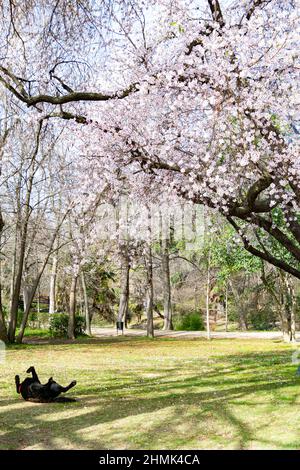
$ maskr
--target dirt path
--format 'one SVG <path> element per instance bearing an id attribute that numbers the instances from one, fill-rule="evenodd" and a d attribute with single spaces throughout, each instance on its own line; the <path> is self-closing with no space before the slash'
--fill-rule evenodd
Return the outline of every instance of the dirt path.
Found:
<path id="1" fill-rule="evenodd" d="M 252 331 L 247 332 L 212 332 L 211 335 L 212 338 L 225 338 L 250 339 L 259 339 L 280 340 L 282 336 L 281 332 L 276 331 L 264 332 Z M 206 337 L 206 332 L 204 331 L 199 332 L 179 331 L 169 331 L 155 330 L 155 336 L 160 337 L 186 337 L 195 338 L 200 337 Z M 97 337 L 109 337 L 117 335 L 115 328 L 108 328 L 92 327 L 92 334 Z M 125 336 L 145 336 L 146 332 L 142 329 L 127 329 L 123 331 Z M 298 341 L 300 341 L 299 333 L 298 336 Z"/>

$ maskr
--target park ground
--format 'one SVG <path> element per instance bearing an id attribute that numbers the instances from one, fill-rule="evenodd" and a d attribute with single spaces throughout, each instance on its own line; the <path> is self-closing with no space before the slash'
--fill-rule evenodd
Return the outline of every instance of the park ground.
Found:
<path id="1" fill-rule="evenodd" d="M 157 338 L 153 340 L 137 336 L 81 339 L 74 342 L 56 342 L 52 344 L 28 344 L 9 347 L 6 356 L 6 362 L 0 365 L 0 449 L 228 449 L 300 449 L 300 378 L 295 375 L 297 367 L 292 362 L 292 354 L 297 346 L 284 344 L 278 339 L 215 339 L 208 341 L 204 338 Z M 17 372 L 24 378 L 25 370 L 31 365 L 35 365 L 43 382 L 53 375 L 59 383 L 66 384 L 75 378 L 79 384 L 67 394 L 78 399 L 77 403 L 53 404 L 41 404 L 25 402 L 15 392 L 14 377 Z"/>

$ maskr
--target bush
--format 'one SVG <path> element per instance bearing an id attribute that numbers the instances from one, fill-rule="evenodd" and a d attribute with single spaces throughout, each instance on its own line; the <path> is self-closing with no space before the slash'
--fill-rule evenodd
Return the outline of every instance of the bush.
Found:
<path id="1" fill-rule="evenodd" d="M 17 317 L 17 321 L 16 323 L 17 327 L 20 327 L 22 322 L 23 316 L 24 313 L 22 309 L 18 308 Z"/>
<path id="2" fill-rule="evenodd" d="M 183 315 L 176 319 L 176 317 L 174 321 L 175 330 L 197 331 L 201 331 L 205 330 L 205 327 L 201 313 L 197 311 L 195 311 Z"/>
<path id="3" fill-rule="evenodd" d="M 275 328 L 276 324 L 276 317 L 272 311 L 270 310 L 262 310 L 258 311 L 252 311 L 250 314 L 249 318 L 252 328 L 256 330 L 271 330 Z"/>
<path id="4" fill-rule="evenodd" d="M 50 318 L 49 329 L 51 336 L 56 337 L 67 337 L 68 323 L 69 318 L 67 314 L 60 313 L 56 314 L 52 314 Z M 75 315 L 75 337 L 79 336 L 84 334 L 85 324 L 85 318 L 80 315 Z"/>
<path id="5" fill-rule="evenodd" d="M 34 323 L 38 321 L 38 315 L 37 311 L 31 311 L 29 314 L 28 322 L 29 324 Z"/>
<path id="6" fill-rule="evenodd" d="M 48 311 L 46 312 L 39 312 L 33 311 L 29 313 L 28 325 L 33 328 L 38 328 L 38 329 L 42 327 L 44 328 L 48 328 L 49 326 L 49 315 Z"/>
<path id="7" fill-rule="evenodd" d="M 7 320 L 9 316 L 8 307 L 6 305 L 2 305 L 2 312 L 5 319 L 6 320 Z"/>

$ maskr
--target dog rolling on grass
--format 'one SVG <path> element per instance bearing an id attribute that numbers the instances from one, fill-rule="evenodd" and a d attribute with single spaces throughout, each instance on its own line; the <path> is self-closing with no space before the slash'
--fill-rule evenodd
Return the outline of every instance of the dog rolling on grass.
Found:
<path id="1" fill-rule="evenodd" d="M 64 387 L 55 382 L 52 377 L 48 381 L 46 384 L 41 384 L 34 367 L 32 365 L 26 372 L 32 374 L 32 377 L 28 377 L 21 383 L 19 375 L 15 375 L 16 390 L 19 395 L 20 393 L 24 400 L 28 401 L 45 403 L 52 402 L 72 402 L 77 401 L 73 398 L 63 397 L 59 397 L 60 393 L 65 393 L 76 385 L 76 381 L 72 381 L 67 387 Z"/>

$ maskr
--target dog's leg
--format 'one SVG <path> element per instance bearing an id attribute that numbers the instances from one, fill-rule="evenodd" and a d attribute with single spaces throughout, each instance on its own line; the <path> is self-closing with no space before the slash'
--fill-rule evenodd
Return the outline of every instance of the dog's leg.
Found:
<path id="1" fill-rule="evenodd" d="M 30 372 L 32 373 L 32 377 L 34 381 L 40 383 L 40 381 L 38 377 L 34 367 L 32 366 L 25 372 L 30 373 Z"/>
<path id="2" fill-rule="evenodd" d="M 58 385 L 60 384 L 55 384 L 59 387 L 59 391 L 60 393 L 64 393 L 66 392 L 75 386 L 77 382 L 76 381 L 72 381 L 69 385 L 65 387 Z"/>
<path id="3" fill-rule="evenodd" d="M 20 379 L 19 375 L 16 375 L 15 378 L 16 390 L 19 395 L 20 392 Z"/>
<path id="4" fill-rule="evenodd" d="M 77 382 L 76 381 L 72 381 L 67 387 L 62 387 L 62 392 L 67 392 L 67 391 L 75 386 Z"/>

